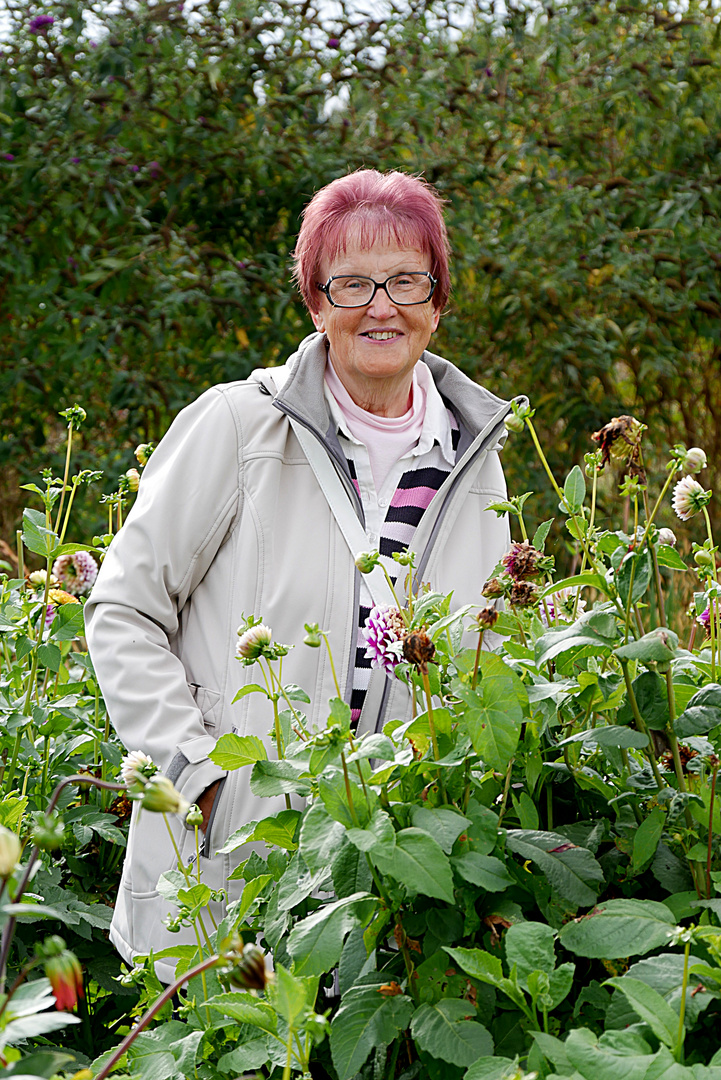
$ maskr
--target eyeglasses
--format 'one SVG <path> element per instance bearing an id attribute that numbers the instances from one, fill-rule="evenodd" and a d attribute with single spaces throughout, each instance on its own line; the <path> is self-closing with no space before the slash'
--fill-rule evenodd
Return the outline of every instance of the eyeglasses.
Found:
<path id="1" fill-rule="evenodd" d="M 324 284 L 316 283 L 316 287 L 324 294 L 333 306 L 341 308 L 354 308 L 365 307 L 371 303 L 379 289 L 383 289 L 392 302 L 400 306 L 408 306 L 426 303 L 431 300 L 438 280 L 427 272 L 411 272 L 392 275 L 382 282 L 377 282 L 369 277 L 354 275 L 344 275 L 332 277 Z"/>

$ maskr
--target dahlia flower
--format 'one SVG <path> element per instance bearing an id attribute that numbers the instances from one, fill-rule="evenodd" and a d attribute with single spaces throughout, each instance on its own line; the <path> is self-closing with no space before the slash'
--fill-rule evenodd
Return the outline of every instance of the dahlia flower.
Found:
<path id="1" fill-rule="evenodd" d="M 572 617 L 576 594 L 574 589 L 562 589 L 547 598 L 545 602 L 540 605 L 539 612 L 539 618 L 543 625 L 548 626 L 549 620 L 554 621 L 561 617 L 567 619 Z M 586 600 L 579 600 L 576 611 L 579 616 L 585 609 L 587 604 Z M 548 612 L 548 619 L 546 615 L 546 608 Z"/>
<path id="2" fill-rule="evenodd" d="M 661 528 L 658 533 L 658 543 L 663 545 L 674 546 L 676 545 L 677 539 L 673 531 L 669 528 Z"/>
<path id="3" fill-rule="evenodd" d="M 120 779 L 128 787 L 135 783 L 150 779 L 157 771 L 157 767 L 149 756 L 140 750 L 132 750 L 122 760 L 120 768 Z"/>
<path id="4" fill-rule="evenodd" d="M 392 675 L 403 654 L 403 639 L 405 627 L 400 611 L 385 605 L 376 605 L 370 612 L 362 632 L 367 644 L 365 657 L 371 660 L 371 667 L 384 669 L 387 675 Z"/>
<path id="5" fill-rule="evenodd" d="M 706 492 L 700 483 L 691 476 L 687 475 L 682 478 L 675 486 L 672 499 L 672 505 L 675 512 L 681 520 L 688 520 L 702 509 L 710 501 L 711 491 Z"/>
<path id="6" fill-rule="evenodd" d="M 245 630 L 240 634 L 236 647 L 236 654 L 239 658 L 247 660 L 255 660 L 262 656 L 266 648 L 272 643 L 272 629 L 261 622 Z"/>
<path id="7" fill-rule="evenodd" d="M 81 595 L 89 591 L 97 578 L 98 570 L 97 563 L 90 553 L 85 551 L 79 551 L 62 555 L 56 559 L 51 572 L 60 585 L 70 594 L 76 596 Z"/>
<path id="8" fill-rule="evenodd" d="M 704 450 L 698 447 L 692 447 L 687 452 L 682 464 L 682 468 L 688 473 L 698 473 L 707 467 L 707 456 Z"/>
<path id="9" fill-rule="evenodd" d="M 598 443 L 602 451 L 602 466 L 606 465 L 609 461 L 615 465 L 631 465 L 632 471 L 639 466 L 639 456 L 641 437 L 647 427 L 630 415 L 624 415 L 619 417 L 615 417 L 603 427 L 592 435 L 593 440 Z"/>

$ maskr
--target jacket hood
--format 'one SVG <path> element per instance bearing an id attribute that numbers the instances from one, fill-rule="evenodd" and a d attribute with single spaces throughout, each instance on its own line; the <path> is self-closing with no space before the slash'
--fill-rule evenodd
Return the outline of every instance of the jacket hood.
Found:
<path id="1" fill-rule="evenodd" d="M 326 437 L 330 423 L 324 390 L 324 376 L 326 361 L 326 334 L 314 332 L 301 342 L 296 352 L 290 356 L 284 368 L 270 368 L 256 369 L 249 378 L 258 382 L 273 396 L 275 406 L 284 411 L 289 410 Z M 511 410 L 511 402 L 498 397 L 469 378 L 453 364 L 426 349 L 420 358 L 428 365 L 440 394 L 454 410 L 462 427 L 473 440 L 496 417 Z M 278 390 L 273 376 L 283 370 L 284 384 Z M 522 395 L 514 399 L 519 405 L 528 403 L 528 398 Z"/>

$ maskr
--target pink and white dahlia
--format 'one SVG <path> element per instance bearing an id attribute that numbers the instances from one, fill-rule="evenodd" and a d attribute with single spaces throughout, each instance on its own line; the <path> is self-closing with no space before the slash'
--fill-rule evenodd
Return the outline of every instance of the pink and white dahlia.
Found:
<path id="1" fill-rule="evenodd" d="M 659 544 L 675 547 L 677 539 L 673 531 L 669 528 L 664 527 L 659 530 L 657 539 Z"/>
<path id="2" fill-rule="evenodd" d="M 682 464 L 683 469 L 689 473 L 697 473 L 707 467 L 707 456 L 704 450 L 698 447 L 692 447 L 687 452 Z"/>
<path id="3" fill-rule="evenodd" d="M 149 780 L 158 770 L 150 757 L 142 751 L 136 750 L 129 752 L 122 760 L 120 768 L 120 780 L 129 787 L 134 783 L 141 783 L 145 780 Z"/>
<path id="4" fill-rule="evenodd" d="M 363 636 L 367 644 L 365 657 L 371 660 L 371 667 L 383 669 L 388 676 L 392 675 L 397 665 L 403 658 L 403 639 L 405 635 L 405 626 L 400 610 L 384 605 L 375 605 L 371 611 L 362 630 Z"/>
<path id="5" fill-rule="evenodd" d="M 97 563 L 90 553 L 85 551 L 79 551 L 62 555 L 55 560 L 52 570 L 53 577 L 58 581 L 59 585 L 72 595 L 78 596 L 88 592 L 96 580 L 98 572 L 98 567 Z"/>
<path id="6" fill-rule="evenodd" d="M 540 620 L 545 626 L 549 626 L 549 621 L 554 622 L 560 618 L 567 621 L 572 617 L 575 603 L 576 591 L 570 588 L 559 590 L 550 596 L 540 605 L 538 614 Z M 583 600 L 579 600 L 577 605 L 576 612 L 577 617 L 581 615 L 585 609 L 587 602 Z M 548 619 L 546 615 L 546 608 L 548 612 Z"/>
<path id="7" fill-rule="evenodd" d="M 272 643 L 272 629 L 263 623 L 258 623 L 240 633 L 236 648 L 236 655 L 243 660 L 254 660 L 263 655 L 265 649 Z"/>
<path id="8" fill-rule="evenodd" d="M 678 517 L 683 520 L 688 520 L 702 509 L 710 500 L 711 492 L 706 492 L 698 481 L 688 474 L 682 478 L 675 486 L 672 501 L 673 508 Z"/>

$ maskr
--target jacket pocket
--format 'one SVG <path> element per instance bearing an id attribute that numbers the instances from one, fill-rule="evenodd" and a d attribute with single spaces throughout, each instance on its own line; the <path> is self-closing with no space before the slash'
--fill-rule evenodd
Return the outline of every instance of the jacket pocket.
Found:
<path id="1" fill-rule="evenodd" d="M 204 726 L 211 733 L 215 732 L 220 722 L 220 715 L 221 693 L 192 682 L 189 686 L 192 695 L 201 713 Z"/>

